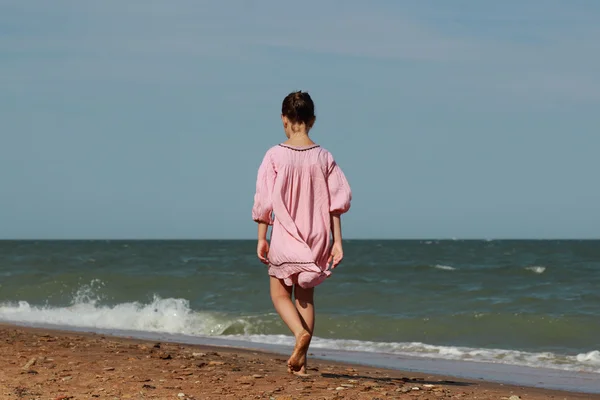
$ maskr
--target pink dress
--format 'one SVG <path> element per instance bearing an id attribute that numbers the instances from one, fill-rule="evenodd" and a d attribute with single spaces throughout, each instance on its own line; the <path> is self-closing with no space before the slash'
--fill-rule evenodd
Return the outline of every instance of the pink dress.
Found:
<path id="1" fill-rule="evenodd" d="M 352 195 L 347 179 L 329 151 L 317 145 L 299 147 L 280 144 L 268 149 L 258 171 L 252 216 L 255 222 L 264 222 L 272 226 L 269 254 L 269 275 L 283 279 L 286 285 L 297 284 L 304 288 L 315 287 L 331 275 L 327 262 L 330 252 L 331 214 L 343 214 L 349 210 Z"/>

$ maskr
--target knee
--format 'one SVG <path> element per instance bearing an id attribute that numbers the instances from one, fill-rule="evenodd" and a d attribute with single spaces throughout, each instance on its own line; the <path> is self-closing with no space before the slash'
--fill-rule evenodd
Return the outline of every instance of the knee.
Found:
<path id="1" fill-rule="evenodd" d="M 291 293 L 284 291 L 278 291 L 274 292 L 272 290 L 270 294 L 273 302 L 279 301 L 292 298 L 291 297 Z"/>

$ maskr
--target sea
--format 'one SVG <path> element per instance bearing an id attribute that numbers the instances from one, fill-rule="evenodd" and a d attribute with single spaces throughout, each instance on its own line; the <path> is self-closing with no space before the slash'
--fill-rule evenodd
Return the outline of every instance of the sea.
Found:
<path id="1" fill-rule="evenodd" d="M 344 244 L 345 260 L 315 292 L 316 328 L 310 352 L 314 357 L 368 364 L 376 366 L 600 393 L 600 240 L 347 240 Z M 286 353 L 293 345 L 293 337 L 274 311 L 269 295 L 267 269 L 255 258 L 256 241 L 135 241 L 99 240 L 91 241 L 0 241 L 0 323 L 104 333 L 182 342 L 264 349 Z"/>

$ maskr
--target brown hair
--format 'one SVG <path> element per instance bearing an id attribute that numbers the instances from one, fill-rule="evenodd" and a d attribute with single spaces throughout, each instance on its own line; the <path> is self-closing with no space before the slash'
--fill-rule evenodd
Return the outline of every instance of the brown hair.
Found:
<path id="1" fill-rule="evenodd" d="M 315 117 L 315 109 L 314 104 L 310 96 L 307 92 L 297 91 L 289 94 L 285 97 L 282 103 L 282 115 L 286 117 L 294 124 L 300 124 L 304 123 L 305 125 L 310 127 L 314 123 Z"/>

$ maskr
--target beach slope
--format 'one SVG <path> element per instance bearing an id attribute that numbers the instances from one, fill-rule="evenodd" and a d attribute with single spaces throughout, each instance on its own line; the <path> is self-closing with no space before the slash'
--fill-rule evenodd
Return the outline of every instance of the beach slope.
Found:
<path id="1" fill-rule="evenodd" d="M 348 364 L 311 360 L 307 378 L 286 373 L 285 360 L 281 355 L 242 349 L 163 343 L 89 333 L 79 333 L 0 325 L 0 399 L 180 399 L 358 399 L 509 399 L 513 400 L 580 399 L 600 399 L 600 395 L 567 392 L 512 386 L 480 381 L 470 381 L 447 377 L 372 368 Z"/>

